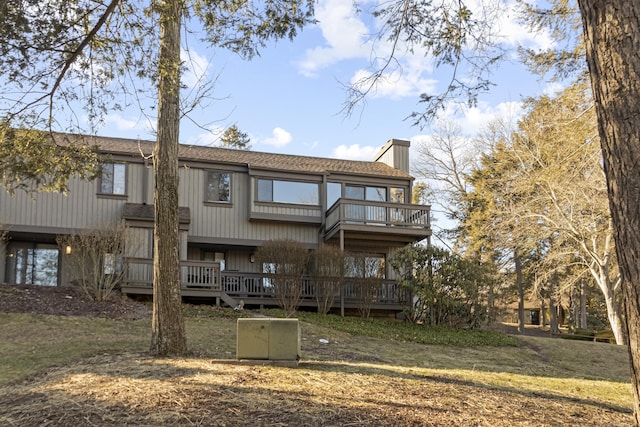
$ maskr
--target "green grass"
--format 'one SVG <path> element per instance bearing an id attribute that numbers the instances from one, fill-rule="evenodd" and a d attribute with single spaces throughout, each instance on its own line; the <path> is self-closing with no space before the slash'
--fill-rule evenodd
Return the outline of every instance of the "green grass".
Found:
<path id="1" fill-rule="evenodd" d="M 52 316 L 29 314 L 12 314 L 0 313 L 0 380 L 0 384 L 10 382 L 52 366 L 66 364 L 99 354 L 111 352 L 139 352 L 148 349 L 150 341 L 150 320 L 134 321 L 117 321 L 91 318 Z"/>
<path id="2" fill-rule="evenodd" d="M 486 346 L 499 347 L 520 345 L 518 339 L 512 336 L 496 332 L 478 329 L 457 329 L 444 327 L 419 325 L 386 319 L 364 319 L 356 317 L 343 317 L 335 315 L 322 315 L 315 313 L 299 312 L 294 316 L 301 320 L 307 322 L 355 335 L 386 339 L 397 341 L 436 345 L 441 345 L 461 347 Z M 280 310 L 267 310 L 263 313 L 276 317 L 283 317 L 284 313 Z"/>

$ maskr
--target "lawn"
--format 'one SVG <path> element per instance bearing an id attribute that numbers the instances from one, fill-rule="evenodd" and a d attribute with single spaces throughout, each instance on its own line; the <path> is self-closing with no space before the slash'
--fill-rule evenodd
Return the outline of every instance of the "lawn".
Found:
<path id="1" fill-rule="evenodd" d="M 515 337 L 483 331 L 457 331 L 434 329 L 393 322 L 301 314 L 302 359 L 297 366 L 283 367 L 235 361 L 235 333 L 236 311 L 190 306 L 185 309 L 186 327 L 191 354 L 184 358 L 155 359 L 148 356 L 150 321 L 0 313 L 0 425 L 103 426 L 111 425 L 292 426 L 441 426 L 460 425 L 491 426 L 630 425 L 632 421 L 632 398 L 626 349 L 615 345 L 537 337 Z"/>

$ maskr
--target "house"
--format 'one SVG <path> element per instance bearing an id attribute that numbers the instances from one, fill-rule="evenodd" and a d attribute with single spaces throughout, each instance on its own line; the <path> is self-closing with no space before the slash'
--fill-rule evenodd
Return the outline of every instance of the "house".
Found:
<path id="1" fill-rule="evenodd" d="M 387 142 L 371 162 L 342 160 L 207 147 L 180 145 L 179 152 L 180 258 L 183 277 L 183 296 L 209 298 L 232 305 L 241 299 L 247 304 L 269 304 L 271 300 L 262 277 L 263 267 L 255 262 L 254 251 L 267 241 L 286 238 L 301 242 L 311 250 L 328 243 L 347 251 L 362 252 L 379 259 L 380 274 L 388 283 L 386 296 L 380 294 L 377 305 L 399 308 L 393 296 L 393 273 L 384 261 L 395 249 L 431 236 L 429 206 L 411 204 L 412 178 L 409 173 L 409 141 L 394 139 Z M 103 164 L 101 177 L 92 182 L 71 178 L 68 194 L 39 193 L 32 195 L 21 192 L 11 195 L 0 189 L 0 229 L 5 230 L 7 237 L 0 245 L 0 280 L 10 284 L 65 285 L 74 279 L 64 267 L 66 253 L 73 248 L 58 248 L 55 237 L 97 227 L 107 222 L 124 219 L 141 243 L 130 256 L 131 267 L 127 280 L 122 285 L 122 292 L 129 294 L 151 294 L 154 176 L 150 156 L 155 142 L 106 137 L 86 137 L 110 160 Z M 340 301 L 342 310 L 350 304 L 348 296 L 342 295 Z M 310 297 L 304 304 L 314 305 Z"/>

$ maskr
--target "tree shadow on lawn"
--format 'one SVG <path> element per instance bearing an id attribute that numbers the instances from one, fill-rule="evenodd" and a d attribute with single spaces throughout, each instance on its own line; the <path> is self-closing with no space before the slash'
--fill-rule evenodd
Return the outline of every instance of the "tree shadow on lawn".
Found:
<path id="1" fill-rule="evenodd" d="M 588 406 L 622 414 L 633 414 L 633 408 L 620 406 L 599 401 L 546 392 L 524 390 L 516 387 L 510 387 L 494 385 L 447 376 L 429 375 L 414 373 L 408 373 L 397 370 L 385 368 L 378 365 L 374 366 L 346 363 L 303 362 L 300 366 L 306 369 L 326 372 L 330 370 L 337 372 L 357 372 L 362 375 L 367 375 L 372 376 L 381 375 L 409 380 L 427 381 L 431 383 L 464 387 L 480 390 L 503 392 L 510 394 L 522 396 L 522 398 L 530 398 L 543 399 L 558 402 Z"/>
<path id="2" fill-rule="evenodd" d="M 279 426 L 411 426 L 488 425 L 502 426 L 519 425 L 629 425 L 632 421 L 630 409 L 591 400 L 571 398 L 551 393 L 532 393 L 509 387 L 495 387 L 477 382 L 437 376 L 400 372 L 386 367 L 326 362 L 302 362 L 296 367 L 286 368 L 228 360 L 193 359 L 158 359 L 129 354 L 117 356 L 101 356 L 81 363 L 53 369 L 33 381 L 0 388 L 0 425 L 128 425 Z"/>

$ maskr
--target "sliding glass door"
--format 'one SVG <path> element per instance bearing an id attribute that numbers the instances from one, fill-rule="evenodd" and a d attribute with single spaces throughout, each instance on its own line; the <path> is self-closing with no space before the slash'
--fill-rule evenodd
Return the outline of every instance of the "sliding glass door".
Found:
<path id="1" fill-rule="evenodd" d="M 8 247 L 7 270 L 7 279 L 10 284 L 27 285 L 57 286 L 58 282 L 58 273 L 59 253 L 58 246 L 51 244 L 45 244 L 18 242 L 11 242 Z"/>

